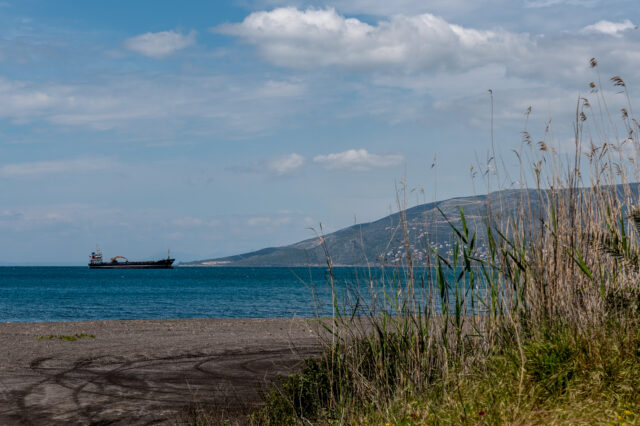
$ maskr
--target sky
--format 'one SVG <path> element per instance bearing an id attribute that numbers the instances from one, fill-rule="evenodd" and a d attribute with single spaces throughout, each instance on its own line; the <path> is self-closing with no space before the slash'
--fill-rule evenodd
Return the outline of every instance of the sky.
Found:
<path id="1" fill-rule="evenodd" d="M 612 110 L 618 111 L 624 96 L 607 82 L 616 74 L 625 80 L 633 102 L 640 86 L 640 18 L 635 0 L 336 0 L 314 1 L 294 0 L 162 1 L 0 0 L 0 265 L 82 265 L 98 243 L 107 257 L 122 255 L 134 260 L 165 256 L 168 249 L 180 261 L 220 257 L 311 238 L 320 230 L 331 232 L 350 225 L 375 220 L 397 210 L 396 193 L 406 182 L 409 204 L 485 192 L 470 176 L 472 164 L 480 171 L 491 149 L 492 97 L 494 143 L 506 168 L 512 167 L 526 127 L 534 140 L 546 139 L 560 152 L 571 144 L 577 98 L 590 95 L 589 83 L 600 78 Z M 591 57 L 599 59 L 596 70 L 588 66 Z"/>

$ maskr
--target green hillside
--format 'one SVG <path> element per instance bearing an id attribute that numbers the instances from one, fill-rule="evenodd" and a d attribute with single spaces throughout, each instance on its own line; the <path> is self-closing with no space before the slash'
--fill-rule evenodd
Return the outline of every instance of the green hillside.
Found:
<path id="1" fill-rule="evenodd" d="M 418 265 L 424 257 L 424 252 L 430 245 L 447 250 L 451 245 L 452 230 L 447 220 L 455 225 L 460 223 L 459 208 L 463 209 L 468 226 L 472 229 L 484 229 L 482 223 L 487 216 L 489 201 L 493 219 L 503 220 L 516 210 L 518 205 L 529 196 L 533 211 L 537 211 L 537 197 L 533 190 L 507 190 L 487 195 L 454 198 L 442 201 L 423 204 L 405 210 L 407 221 L 407 231 L 413 256 Z M 323 236 L 326 246 L 335 265 L 364 265 L 393 264 L 405 258 L 404 231 L 401 226 L 401 213 L 396 213 L 372 222 L 354 225 Z M 326 265 L 325 251 L 320 238 L 314 237 L 291 245 L 267 248 L 252 252 L 221 258 L 182 263 L 183 266 L 293 266 Z M 480 245 L 484 236 L 479 234 Z"/>

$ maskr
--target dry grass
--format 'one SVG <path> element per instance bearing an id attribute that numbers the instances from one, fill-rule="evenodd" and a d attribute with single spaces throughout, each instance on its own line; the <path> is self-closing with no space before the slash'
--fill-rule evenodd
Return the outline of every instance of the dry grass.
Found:
<path id="1" fill-rule="evenodd" d="M 326 355 L 320 360 L 310 362 L 305 369 L 267 397 L 267 405 L 253 416 L 255 423 L 434 424 L 615 424 L 640 422 L 640 275 L 640 216 L 638 202 L 638 180 L 639 128 L 630 103 L 622 110 L 622 137 L 611 115 L 597 74 L 589 99 L 581 98 L 576 107 L 574 154 L 562 155 L 555 150 L 548 125 L 543 139 L 535 143 L 526 130 L 519 153 L 521 189 L 525 189 L 514 207 L 512 199 L 501 199 L 500 187 L 488 207 L 483 229 L 469 229 L 461 209 L 459 226 L 452 225 L 455 247 L 452 255 L 444 255 L 432 248 L 426 249 L 427 273 L 413 266 L 406 220 L 399 225 L 407 248 L 405 263 L 391 282 L 372 276 L 369 281 L 370 294 L 352 298 L 350 303 L 340 303 L 332 273 L 328 282 L 334 291 L 334 317 L 324 323 L 331 336 L 326 342 Z M 495 154 L 484 171 L 489 189 L 500 178 Z M 617 75 L 610 80 L 629 99 L 625 82 Z M 399 197 L 399 209 L 404 210 L 404 196 Z M 487 255 L 480 255 L 479 245 L 485 245 Z M 591 59 L 591 65 L 597 73 L 597 60 Z M 328 268 L 332 269 L 331 256 L 327 253 Z"/>

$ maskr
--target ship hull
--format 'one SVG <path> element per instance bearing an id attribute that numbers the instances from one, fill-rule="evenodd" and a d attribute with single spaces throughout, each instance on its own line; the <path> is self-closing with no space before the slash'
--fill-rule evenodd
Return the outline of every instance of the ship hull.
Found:
<path id="1" fill-rule="evenodd" d="M 174 267 L 172 265 L 175 259 L 164 259 L 164 260 L 145 262 L 111 262 L 91 263 L 88 265 L 90 269 L 171 269 Z"/>

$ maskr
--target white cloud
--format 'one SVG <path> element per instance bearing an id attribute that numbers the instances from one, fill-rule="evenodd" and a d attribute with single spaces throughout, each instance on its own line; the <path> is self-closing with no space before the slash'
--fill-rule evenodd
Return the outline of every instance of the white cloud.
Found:
<path id="1" fill-rule="evenodd" d="M 280 157 L 270 160 L 266 164 L 266 169 L 272 174 L 278 176 L 282 176 L 286 175 L 291 174 L 301 169 L 304 165 L 306 161 L 304 157 L 296 153 L 292 153 L 292 154 Z"/>
<path id="2" fill-rule="evenodd" d="M 93 130 L 121 132 L 122 140 L 187 143 L 213 135 L 235 138 L 244 138 L 272 132 L 282 126 L 297 126 L 310 116 L 324 116 L 328 122 L 337 117 L 344 120 L 365 115 L 394 123 L 424 121 L 434 101 L 486 93 L 487 87 L 497 90 L 556 86 L 560 88 L 575 87 L 593 79 L 588 63 L 590 57 L 598 57 L 603 75 L 622 75 L 629 83 L 640 77 L 640 46 L 633 30 L 625 38 L 594 37 L 577 30 L 541 36 L 475 29 L 452 24 L 433 15 L 397 16 L 372 24 L 342 16 L 333 10 L 299 10 L 289 8 L 251 14 L 241 23 L 220 28 L 255 44 L 272 62 L 305 66 L 363 67 L 347 79 L 335 76 L 343 70 L 323 69 L 313 73 L 281 70 L 233 75 L 208 75 L 198 70 L 182 73 L 97 75 L 92 82 L 18 81 L 0 78 L 0 117 L 18 125 L 38 122 L 53 123 L 56 129 L 74 126 Z M 280 168 L 266 160 L 259 163 L 263 170 L 278 175 Z M 287 50 L 277 51 L 278 46 L 304 50 L 300 55 L 287 56 Z M 253 22 L 259 15 L 264 21 L 259 31 Z M 290 14 L 291 20 L 283 19 L 276 11 Z M 401 52 L 396 55 L 382 55 L 384 51 Z M 274 29 L 282 23 L 284 30 Z"/>
<path id="3" fill-rule="evenodd" d="M 396 15 L 373 26 L 357 19 L 341 16 L 333 9 L 318 10 L 314 9 L 300 10 L 290 7 L 267 11 L 253 12 L 240 23 L 220 26 L 213 31 L 240 37 L 257 46 L 266 59 L 278 65 L 299 68 L 310 68 L 318 66 L 342 66 L 356 68 L 385 67 L 399 67 L 404 69 L 445 71 L 450 70 L 464 70 L 509 57 L 521 57 L 535 45 L 528 35 L 522 35 L 499 30 L 492 31 L 471 29 L 449 23 L 440 17 L 428 13 L 412 16 Z"/>
<path id="4" fill-rule="evenodd" d="M 318 164 L 327 169 L 353 170 L 360 171 L 364 171 L 376 168 L 396 166 L 402 163 L 404 159 L 403 155 L 394 154 L 382 155 L 372 154 L 363 149 L 356 150 L 352 149 L 344 152 L 325 155 L 319 155 L 314 157 L 313 161 Z"/>
<path id="5" fill-rule="evenodd" d="M 142 55 L 158 59 L 163 58 L 177 51 L 185 48 L 191 45 L 195 42 L 195 34 L 194 30 L 187 35 L 172 31 L 162 31 L 164 32 L 151 33 L 151 32 L 139 35 L 125 40 L 124 44 L 126 48 Z"/>
<path id="6" fill-rule="evenodd" d="M 591 7 L 597 4 L 598 0 L 529 0 L 525 2 L 525 7 L 532 8 L 543 8 L 564 5 L 574 6 Z"/>
<path id="7" fill-rule="evenodd" d="M 111 159 L 102 157 L 86 158 L 80 158 L 68 160 L 31 162 L 8 164 L 0 167 L 0 176 L 8 178 L 35 176 L 64 173 L 79 173 L 99 171 L 111 168 L 116 163 Z"/>
<path id="8" fill-rule="evenodd" d="M 631 29 L 635 29 L 638 27 L 628 19 L 618 23 L 605 20 L 602 20 L 594 24 L 586 26 L 582 30 L 582 32 L 587 33 L 596 33 L 608 35 L 616 37 L 622 37 L 621 33 Z"/>
<path id="9" fill-rule="evenodd" d="M 267 225 L 271 223 L 271 218 L 267 217 L 254 217 L 249 219 L 248 218 L 247 224 L 250 226 L 262 226 Z"/>
<path id="10" fill-rule="evenodd" d="M 182 217 L 171 220 L 171 224 L 176 227 L 189 228 L 211 227 L 215 227 L 220 225 L 220 221 L 215 219 L 208 220 L 186 216 L 187 217 Z"/>
<path id="11" fill-rule="evenodd" d="M 252 217 L 247 220 L 247 224 L 252 227 L 261 226 L 270 226 L 268 227 L 286 225 L 291 223 L 292 219 L 289 217 L 278 217 L 274 218 L 270 217 Z"/>
<path id="12" fill-rule="evenodd" d="M 55 205 L 43 205 L 18 207 L 0 212 L 0 226 L 15 231 L 21 231 L 38 227 L 62 224 L 69 224 L 82 228 L 86 230 L 87 225 L 96 224 L 112 226 L 116 224 L 122 224 L 124 218 L 121 211 L 114 209 L 106 209 L 86 204 L 59 204 Z"/>
<path id="13" fill-rule="evenodd" d="M 438 11 L 438 13 L 470 13 L 479 9 L 486 9 L 488 6 L 507 2 L 512 0 L 395 0 L 391 1 L 387 0 L 243 0 L 251 2 L 251 9 L 270 9 L 276 7 L 291 6 L 300 7 L 313 6 L 318 7 L 331 6 L 345 13 L 384 16 L 392 16 L 400 14 L 414 14 Z"/>
<path id="14" fill-rule="evenodd" d="M 284 81 L 277 81 L 269 80 L 262 87 L 256 90 L 256 95 L 262 97 L 268 98 L 273 97 L 297 97 L 305 94 L 306 87 L 303 83 Z"/>
<path id="15" fill-rule="evenodd" d="M 231 76 L 181 75 L 167 74 L 149 78 L 130 76 L 99 79 L 92 84 L 54 84 L 11 80 L 0 76 L 0 119 L 9 118 L 15 123 L 23 124 L 38 120 L 64 126 L 81 126 L 95 130 L 126 129 L 129 137 L 133 136 L 132 129 L 139 129 L 136 137 L 155 141 L 171 138 L 184 139 L 185 132 L 192 134 L 230 134 L 234 137 L 244 137 L 268 131 L 283 120 L 289 120 L 301 111 L 310 109 L 310 104 L 304 95 L 307 89 L 306 83 L 296 80 L 270 80 L 263 81 L 253 78 L 248 81 L 243 75 Z"/>
<path id="16" fill-rule="evenodd" d="M 368 72 L 373 79 L 394 87 L 422 86 L 434 79 L 446 79 L 463 81 L 474 90 L 485 90 L 489 83 L 506 79 L 521 86 L 530 86 L 534 83 L 574 85 L 583 78 L 589 78 L 588 58 L 595 57 L 619 74 L 630 78 L 640 74 L 640 56 L 635 53 L 640 49 L 637 37 L 629 37 L 613 42 L 610 37 L 590 37 L 588 33 L 609 34 L 616 37 L 636 26 L 628 19 L 619 23 L 604 21 L 578 30 L 541 34 L 520 33 L 501 29 L 482 29 L 454 24 L 434 14 L 394 15 L 373 24 L 339 14 L 335 9 L 300 9 L 285 7 L 272 10 L 251 13 L 242 22 L 215 27 L 213 31 L 238 37 L 257 48 L 259 53 L 272 64 L 297 69 L 315 69 L 319 67 L 337 67 L 359 72 Z M 457 84 L 437 87 L 438 92 L 457 89 Z M 478 70 L 491 71 L 489 81 L 486 75 L 475 75 Z M 552 4 L 535 3 L 539 6 Z M 396 81 L 402 84 L 387 83 Z"/>

